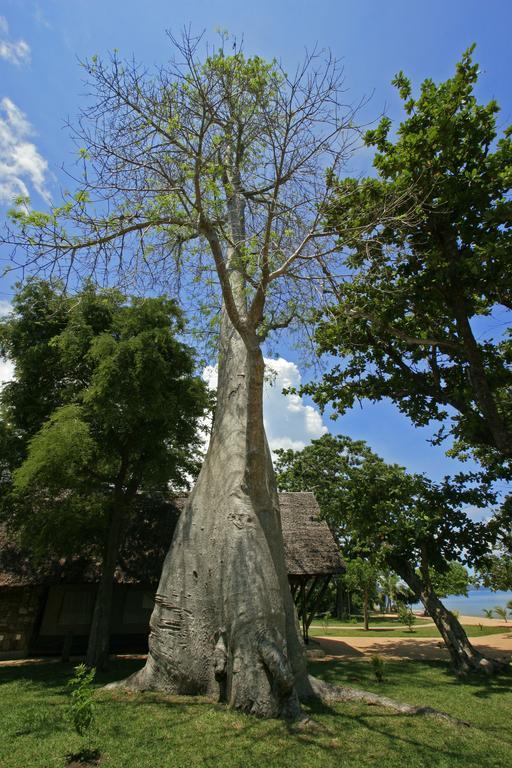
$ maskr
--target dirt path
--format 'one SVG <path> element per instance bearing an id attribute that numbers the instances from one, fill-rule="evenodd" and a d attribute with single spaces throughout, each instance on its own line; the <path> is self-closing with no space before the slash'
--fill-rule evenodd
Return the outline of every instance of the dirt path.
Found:
<path id="1" fill-rule="evenodd" d="M 329 658 L 365 658 L 377 654 L 390 659 L 447 660 L 449 656 L 443 641 L 439 638 L 387 638 L 365 637 L 317 637 L 313 639 L 318 643 Z M 512 656 L 512 634 L 505 633 L 474 638 L 470 638 L 471 643 L 486 655 L 494 657 Z"/>

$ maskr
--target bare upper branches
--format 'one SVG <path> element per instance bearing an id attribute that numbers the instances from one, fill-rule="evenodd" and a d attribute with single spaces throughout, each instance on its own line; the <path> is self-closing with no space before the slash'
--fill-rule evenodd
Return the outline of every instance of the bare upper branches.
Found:
<path id="1" fill-rule="evenodd" d="M 326 169 L 339 172 L 357 136 L 353 110 L 344 103 L 341 66 L 330 54 L 314 50 L 290 76 L 278 63 L 245 57 L 239 48 L 210 50 L 202 60 L 198 53 L 201 40 L 186 33 L 181 40 L 171 39 L 175 55 L 167 66 L 152 74 L 133 62 L 123 62 L 114 54 L 107 63 L 94 59 L 83 63 L 89 87 L 89 103 L 71 128 L 80 157 L 81 171 L 71 180 L 78 187 L 72 194 L 65 192 L 63 204 L 44 214 L 33 213 L 26 202 L 19 200 L 4 240 L 12 245 L 14 262 L 26 268 L 65 272 L 99 270 L 110 277 L 116 269 L 127 279 L 140 275 L 175 275 L 186 264 L 200 276 L 210 260 L 232 321 L 242 334 L 262 333 L 264 328 L 281 327 L 299 308 L 290 300 L 298 280 L 307 276 L 322 279 L 326 259 L 337 250 L 334 235 L 322 222 L 321 213 L 327 192 Z M 276 289 L 275 284 L 288 276 L 289 287 Z M 266 306 L 272 316 L 265 321 Z"/>

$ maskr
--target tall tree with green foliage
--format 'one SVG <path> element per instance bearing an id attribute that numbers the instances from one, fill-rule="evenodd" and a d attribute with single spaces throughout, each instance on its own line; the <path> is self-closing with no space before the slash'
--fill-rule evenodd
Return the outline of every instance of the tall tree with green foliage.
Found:
<path id="1" fill-rule="evenodd" d="M 14 312 L 0 326 L 3 348 L 15 365 L 15 378 L 0 395 L 8 431 L 18 439 L 24 459 L 12 473 L 12 491 L 4 505 L 9 525 L 17 530 L 24 544 L 40 554 L 82 554 L 88 548 L 100 552 L 101 572 L 89 637 L 87 660 L 88 666 L 102 666 L 108 653 L 111 608 L 115 569 L 124 535 L 132 517 L 135 497 L 142 490 L 167 490 L 170 483 L 181 488 L 196 465 L 200 438 L 199 423 L 208 402 L 204 383 L 194 374 L 194 354 L 177 338 L 183 330 L 182 316 L 175 303 L 165 298 L 129 299 L 117 291 L 97 291 L 90 285 L 72 296 L 39 280 L 23 289 L 14 302 Z M 53 368 L 46 370 L 50 358 Z"/>
<path id="2" fill-rule="evenodd" d="M 270 334 L 304 317 L 313 305 L 324 263 L 333 259 L 337 244 L 319 214 L 327 194 L 325 167 L 341 168 L 355 135 L 353 110 L 347 109 L 340 64 L 326 53 L 312 52 L 292 74 L 256 56 L 249 58 L 230 41 L 199 56 L 201 41 L 186 35 L 182 41 L 172 40 L 174 50 L 166 66 L 152 73 L 115 55 L 106 63 L 95 57 L 84 64 L 91 96 L 74 130 L 85 172 L 77 190 L 48 212 L 34 212 L 23 198 L 11 213 L 11 229 L 3 239 L 12 245 L 12 261 L 44 269 L 50 262 L 66 274 L 95 272 L 145 282 L 182 286 L 188 308 L 209 311 L 218 331 L 219 372 L 215 420 L 208 452 L 195 488 L 181 516 L 162 574 L 152 620 L 148 660 L 143 670 L 124 683 L 127 687 L 215 695 L 238 708 L 263 716 L 298 716 L 300 695 L 312 694 L 286 573 L 276 485 L 264 429 L 262 403 L 264 364 L 261 345 Z"/>
<path id="3" fill-rule="evenodd" d="M 484 486 L 469 482 L 472 478 L 464 477 L 448 478 L 437 484 L 420 475 L 411 475 L 400 466 L 387 464 L 362 441 L 352 441 L 349 437 L 325 435 L 300 451 L 279 450 L 276 468 L 279 487 L 283 490 L 308 490 L 317 493 L 321 511 L 351 554 L 377 560 L 397 573 L 423 605 L 438 627 L 457 671 L 463 673 L 476 669 L 483 669 L 489 673 L 502 666 L 486 658 L 472 646 L 457 618 L 446 609 L 436 592 L 436 584 L 444 590 L 443 574 L 452 574 L 453 562 L 476 564 L 489 555 L 490 543 L 485 524 L 471 521 L 464 509 L 470 505 L 480 506 L 488 504 L 494 498 Z"/>
<path id="4" fill-rule="evenodd" d="M 371 602 L 376 599 L 377 593 L 377 583 L 379 575 L 379 567 L 368 557 L 365 558 L 357 557 L 346 561 L 346 571 L 343 578 L 346 586 L 352 592 L 356 592 L 361 596 L 363 608 L 363 624 L 364 630 L 369 631 L 369 611 Z"/>
<path id="5" fill-rule="evenodd" d="M 417 426 L 441 422 L 437 440 L 452 435 L 451 454 L 462 456 L 471 453 L 496 476 L 510 477 L 512 450 L 512 381 L 510 323 L 512 304 L 512 271 L 509 264 L 512 245 L 512 127 L 499 134 L 497 126 L 498 103 L 478 104 L 474 91 L 479 73 L 470 48 L 463 56 L 453 77 L 438 86 L 429 78 L 415 97 L 410 80 L 400 72 L 393 81 L 404 104 L 405 117 L 394 133 L 391 120 L 386 117 L 364 137 L 367 146 L 377 148 L 373 164 L 377 175 L 360 180 L 332 178 L 332 195 L 324 212 L 330 225 L 336 227 L 341 245 L 347 249 L 352 278 L 341 284 L 331 278 L 332 305 L 319 324 L 316 336 L 320 351 L 336 355 L 340 360 L 320 383 L 306 388 L 321 405 L 331 402 L 341 414 L 358 399 L 391 399 Z M 499 310 L 500 332 L 489 320 L 495 310 Z"/>

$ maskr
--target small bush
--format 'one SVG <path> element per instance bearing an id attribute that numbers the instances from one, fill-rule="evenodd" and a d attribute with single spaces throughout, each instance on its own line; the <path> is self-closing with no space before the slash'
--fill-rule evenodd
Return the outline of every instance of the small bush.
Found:
<path id="1" fill-rule="evenodd" d="M 413 627 L 416 621 L 416 617 L 411 608 L 403 604 L 400 604 L 398 610 L 398 618 L 400 622 L 407 626 L 409 631 L 413 633 Z"/>
<path id="2" fill-rule="evenodd" d="M 75 675 L 68 682 L 68 686 L 71 690 L 71 704 L 69 710 L 70 719 L 77 733 L 81 736 L 86 735 L 91 727 L 94 719 L 94 714 L 93 691 L 92 685 L 96 672 L 95 668 L 88 669 L 83 663 L 74 668 Z"/>
<path id="3" fill-rule="evenodd" d="M 384 660 L 381 656 L 377 655 L 373 655 L 371 658 L 371 662 L 374 674 L 376 679 L 378 683 L 382 683 L 384 679 L 385 668 L 385 664 Z"/>

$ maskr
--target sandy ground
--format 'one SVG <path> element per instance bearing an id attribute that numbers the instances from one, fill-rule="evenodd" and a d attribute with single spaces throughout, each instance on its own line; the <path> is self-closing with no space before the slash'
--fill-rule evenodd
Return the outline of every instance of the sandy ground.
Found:
<path id="1" fill-rule="evenodd" d="M 325 653 L 327 658 L 367 658 L 376 654 L 390 659 L 449 660 L 448 652 L 442 640 L 435 638 L 410 638 L 342 637 L 317 637 L 313 638 Z M 490 657 L 512 657 L 512 634 L 508 633 L 469 638 L 472 645 L 486 655 Z"/>
<path id="2" fill-rule="evenodd" d="M 314 646 L 320 646 L 327 658 L 367 658 L 376 654 L 392 659 L 448 660 L 449 656 L 443 642 L 437 638 L 406 638 L 352 637 L 343 637 L 340 633 L 340 637 L 315 637 L 311 656 L 316 655 Z M 512 632 L 473 638 L 469 641 L 486 655 L 497 657 L 507 656 L 512 658 Z M 512 627 L 512 622 L 506 623 L 500 620 L 460 615 L 459 619 L 463 624 L 472 625 Z M 14 666 L 38 663 L 57 663 L 61 660 L 57 658 L 24 658 L 0 661 L 0 666 Z M 119 655 L 119 658 L 146 658 L 141 654 Z M 347 625 L 347 629 L 353 629 L 355 625 Z M 82 661 L 81 657 L 76 657 L 76 661 Z M 378 627 L 383 630 L 383 624 Z M 396 624 L 391 628 L 397 628 Z"/>

